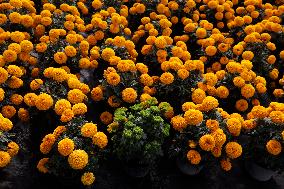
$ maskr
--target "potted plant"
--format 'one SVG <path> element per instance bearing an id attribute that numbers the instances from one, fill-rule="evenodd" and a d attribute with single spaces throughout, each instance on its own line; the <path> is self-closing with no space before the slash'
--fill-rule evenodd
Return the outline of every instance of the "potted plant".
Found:
<path id="1" fill-rule="evenodd" d="M 195 104 L 192 102 L 185 102 L 182 107 L 184 114 L 175 116 L 171 119 L 172 126 L 175 131 L 175 135 L 170 150 L 170 156 L 176 158 L 178 167 L 184 174 L 191 175 L 197 175 L 205 166 L 211 170 L 215 169 L 216 165 L 220 164 L 223 170 L 228 171 L 232 168 L 231 160 L 235 159 L 241 156 L 242 152 L 242 147 L 238 142 L 237 143 L 241 128 L 241 123 L 239 120 L 239 116 L 233 115 L 235 114 L 229 115 L 228 113 L 217 107 L 219 103 L 214 97 L 208 96 L 203 99 L 202 104 Z"/>
<path id="2" fill-rule="evenodd" d="M 282 151 L 283 142 L 284 120 L 283 107 L 283 103 L 271 102 L 268 108 L 261 106 L 255 106 L 248 115 L 248 120 L 244 121 L 246 122 L 244 132 L 248 137 L 247 145 L 245 149 L 245 155 L 244 157 L 246 161 L 245 165 L 246 169 L 251 176 L 255 179 L 259 181 L 266 181 L 272 178 L 275 174 L 283 171 L 284 165 L 284 155 Z"/>
<path id="3" fill-rule="evenodd" d="M 164 118 L 164 114 L 166 110 L 165 106 L 157 106 L 157 101 L 154 97 L 149 100 L 135 105 L 128 108 L 123 107 L 116 110 L 114 114 L 114 122 L 108 126 L 108 130 L 111 136 L 112 151 L 116 158 L 123 164 L 126 171 L 130 176 L 137 177 L 142 177 L 146 176 L 152 166 L 156 163 L 159 158 L 163 156 L 163 151 L 162 146 L 165 140 L 169 135 L 170 126 Z"/>
<path id="4" fill-rule="evenodd" d="M 44 137 L 40 146 L 40 151 L 45 155 L 49 157 L 43 158 L 39 161 L 37 167 L 40 172 L 45 173 L 51 173 L 60 178 L 60 180 L 67 180 L 72 183 L 76 182 L 75 178 L 81 175 L 81 180 L 82 184 L 87 186 L 92 185 L 95 180 L 94 172 L 98 167 L 98 163 L 106 146 L 108 142 L 107 136 L 102 132 L 97 131 L 97 125 L 93 123 L 85 121 L 84 116 L 78 116 L 73 119 L 69 122 L 63 126 L 58 126 L 53 132 L 49 134 Z"/>

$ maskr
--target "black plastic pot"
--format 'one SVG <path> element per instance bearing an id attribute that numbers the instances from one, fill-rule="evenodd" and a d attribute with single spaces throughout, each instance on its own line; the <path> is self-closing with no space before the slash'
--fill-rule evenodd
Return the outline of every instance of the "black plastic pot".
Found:
<path id="1" fill-rule="evenodd" d="M 258 181 L 264 182 L 270 180 L 276 173 L 273 171 L 269 169 L 263 167 L 251 161 L 246 161 L 245 164 L 245 168 L 246 170 L 252 178 Z"/>
<path id="2" fill-rule="evenodd" d="M 181 158 L 177 158 L 176 161 L 177 166 L 181 172 L 187 175 L 191 176 L 198 175 L 201 171 L 203 168 L 203 166 L 201 165 L 193 165 L 189 163 L 185 160 L 184 160 Z"/>

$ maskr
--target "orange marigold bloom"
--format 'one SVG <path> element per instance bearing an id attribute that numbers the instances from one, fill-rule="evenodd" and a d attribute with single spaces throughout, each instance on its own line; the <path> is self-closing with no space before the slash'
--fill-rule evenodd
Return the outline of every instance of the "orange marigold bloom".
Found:
<path id="1" fill-rule="evenodd" d="M 202 150 L 207 151 L 211 151 L 215 146 L 215 141 L 213 137 L 211 135 L 207 134 L 205 135 L 203 135 L 199 140 L 199 146 L 200 146 Z"/>
<path id="2" fill-rule="evenodd" d="M 269 140 L 266 145 L 266 148 L 268 152 L 269 153 L 273 155 L 275 155 L 275 156 L 280 154 L 282 150 L 282 147 L 280 142 L 276 140 Z"/>
<path id="3" fill-rule="evenodd" d="M 189 150 L 187 154 L 187 158 L 191 164 L 196 165 L 198 165 L 199 164 L 201 160 L 201 156 L 200 153 L 195 150 Z"/>
<path id="4" fill-rule="evenodd" d="M 137 93 L 135 89 L 131 88 L 127 88 L 123 90 L 122 93 L 122 98 L 125 102 L 130 103 L 134 103 L 136 101 L 137 97 Z"/>

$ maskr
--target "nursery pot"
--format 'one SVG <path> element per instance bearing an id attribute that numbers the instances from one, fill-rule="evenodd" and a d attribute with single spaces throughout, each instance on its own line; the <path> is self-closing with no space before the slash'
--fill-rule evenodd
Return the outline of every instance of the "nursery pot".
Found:
<path id="1" fill-rule="evenodd" d="M 124 162 L 123 164 L 124 170 L 126 173 L 127 174 L 132 177 L 137 178 L 141 178 L 145 177 L 149 172 L 150 170 L 150 166 L 151 165 L 147 164 L 138 163 L 138 161 L 130 161 L 128 162 Z"/>
<path id="2" fill-rule="evenodd" d="M 267 169 L 255 163 L 250 161 L 246 161 L 245 164 L 246 171 L 248 172 L 251 177 L 258 181 L 265 182 L 263 181 L 267 181 L 271 179 L 275 173 L 275 172 L 269 169 Z"/>
<path id="3" fill-rule="evenodd" d="M 202 165 L 193 165 L 189 163 L 185 160 L 184 160 L 181 158 L 177 158 L 176 161 L 177 166 L 181 172 L 187 175 L 193 176 L 199 174 L 203 167 Z"/>

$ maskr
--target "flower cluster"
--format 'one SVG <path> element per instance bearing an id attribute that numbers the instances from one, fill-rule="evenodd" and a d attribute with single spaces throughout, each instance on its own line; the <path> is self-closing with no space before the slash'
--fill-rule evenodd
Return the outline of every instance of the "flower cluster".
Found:
<path id="1" fill-rule="evenodd" d="M 284 7 L 282 0 L 271 1 L 251 0 L 77 0 L 70 1 L 54 0 L 43 0 L 39 3 L 31 0 L 0 0 L 0 168 L 5 167 L 18 152 L 19 147 L 13 140 L 15 128 L 18 122 L 25 122 L 28 126 L 39 114 L 50 118 L 52 124 L 45 129 L 39 128 L 42 141 L 39 145 L 41 153 L 48 156 L 39 161 L 38 168 L 41 172 L 70 177 L 80 175 L 83 185 L 91 185 L 95 180 L 95 168 L 105 149 L 109 148 L 112 155 L 125 162 L 139 161 L 151 166 L 167 149 L 163 146 L 170 146 L 170 154 L 192 165 L 220 165 L 226 172 L 232 168 L 232 160 L 241 157 L 246 160 L 252 160 L 268 168 L 283 171 L 284 165 L 282 148 L 283 142 L 284 104 L 284 29 L 283 25 Z M 108 127 L 98 129 L 95 123 L 108 125 Z M 163 145 L 167 136 L 172 145 Z M 107 135 L 111 138 L 109 145 Z"/>

